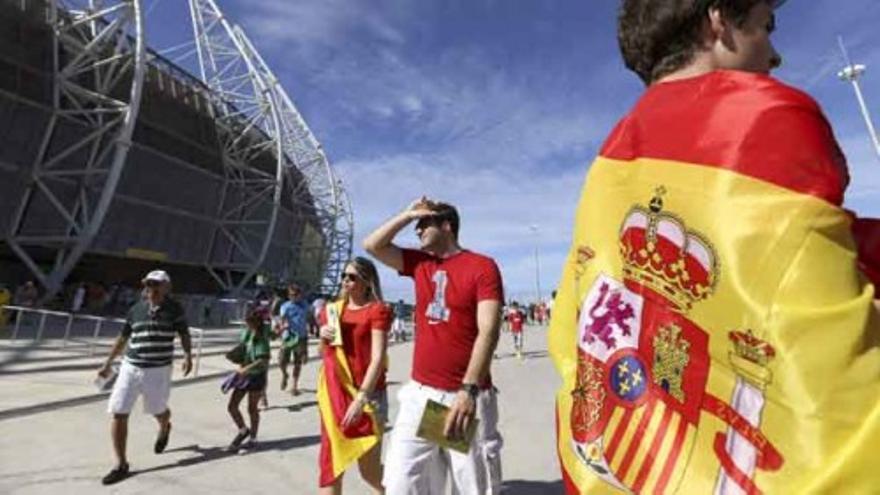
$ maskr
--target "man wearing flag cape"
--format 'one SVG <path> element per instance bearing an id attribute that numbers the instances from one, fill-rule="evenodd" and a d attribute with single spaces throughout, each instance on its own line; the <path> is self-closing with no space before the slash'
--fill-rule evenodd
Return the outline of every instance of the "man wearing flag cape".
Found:
<path id="1" fill-rule="evenodd" d="M 622 0 L 618 35 L 624 62 L 649 86 L 632 111 L 616 125 L 589 171 L 577 212 L 573 242 L 554 307 L 548 346 L 564 382 L 557 395 L 557 449 L 568 493 L 870 493 L 880 487 L 880 472 L 871 461 L 880 439 L 880 320 L 873 301 L 880 268 L 877 220 L 859 219 L 841 207 L 848 178 L 846 162 L 817 103 L 807 95 L 768 76 L 782 61 L 769 41 L 778 0 Z"/>

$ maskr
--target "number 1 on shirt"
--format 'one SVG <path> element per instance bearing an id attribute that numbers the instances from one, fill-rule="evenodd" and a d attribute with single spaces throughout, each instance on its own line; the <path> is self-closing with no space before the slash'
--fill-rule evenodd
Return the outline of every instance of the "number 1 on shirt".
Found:
<path id="1" fill-rule="evenodd" d="M 447 273 L 443 270 L 439 270 L 434 273 L 432 279 L 435 284 L 433 301 L 427 307 L 426 315 L 430 320 L 449 321 L 450 311 L 446 306 L 445 295 L 447 284 Z"/>

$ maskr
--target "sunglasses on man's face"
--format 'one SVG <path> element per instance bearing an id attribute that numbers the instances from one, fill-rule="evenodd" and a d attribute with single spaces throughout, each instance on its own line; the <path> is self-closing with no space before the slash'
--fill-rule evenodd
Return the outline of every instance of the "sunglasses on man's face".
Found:
<path id="1" fill-rule="evenodd" d="M 157 288 L 161 286 L 161 282 L 150 281 L 146 281 L 145 283 L 144 281 L 144 287 L 152 289 Z"/>
<path id="2" fill-rule="evenodd" d="M 439 217 L 435 216 L 421 218 L 416 224 L 415 229 L 418 230 L 423 230 L 429 228 L 427 227 L 435 226 L 439 227 L 442 223 L 443 219 Z"/>

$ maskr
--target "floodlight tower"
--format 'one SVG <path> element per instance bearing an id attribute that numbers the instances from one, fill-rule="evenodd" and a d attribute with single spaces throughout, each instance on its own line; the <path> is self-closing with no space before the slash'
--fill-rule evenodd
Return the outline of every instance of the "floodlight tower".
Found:
<path id="1" fill-rule="evenodd" d="M 842 37 L 838 37 L 838 42 L 847 65 L 841 70 L 837 74 L 840 79 L 851 83 L 857 99 L 871 139 L 875 151 L 880 159 L 880 140 L 873 125 L 870 115 L 859 84 L 858 80 L 866 70 L 866 66 L 862 64 L 853 64 L 850 59 L 844 44 Z"/>

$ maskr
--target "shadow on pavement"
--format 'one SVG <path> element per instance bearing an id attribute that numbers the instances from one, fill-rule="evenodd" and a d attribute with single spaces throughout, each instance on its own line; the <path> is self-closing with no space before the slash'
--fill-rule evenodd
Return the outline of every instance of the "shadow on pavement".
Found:
<path id="1" fill-rule="evenodd" d="M 170 449 L 165 452 L 192 452 L 196 455 L 175 462 L 142 470 L 131 471 L 132 476 L 178 468 L 187 467 L 231 456 L 236 456 L 241 452 L 228 452 L 225 447 L 217 446 L 204 448 L 196 444 Z M 248 453 L 256 453 L 271 450 L 285 451 L 316 444 L 320 442 L 320 435 L 296 437 L 269 441 L 262 441 Z"/>
<path id="2" fill-rule="evenodd" d="M 553 481 L 508 480 L 503 483 L 502 492 L 505 495 L 532 495 L 555 494 L 560 494 L 564 493 L 564 486 L 561 480 Z"/>
<path id="3" fill-rule="evenodd" d="M 166 453 L 174 452 L 191 451 L 197 455 L 183 459 L 176 462 L 142 470 L 132 470 L 131 476 L 154 472 L 162 471 L 170 469 L 195 465 L 229 456 L 235 456 L 236 452 L 227 452 L 224 447 L 215 447 L 203 448 L 198 445 L 195 444 L 166 450 Z"/>
<path id="4" fill-rule="evenodd" d="M 97 370 L 100 366 L 100 364 L 89 362 L 90 363 L 50 366 L 45 366 L 45 367 L 3 371 L 3 375 L 17 375 L 41 373 L 52 373 L 70 371 Z"/>
<path id="5" fill-rule="evenodd" d="M 0 410 L 0 421 L 44 412 L 96 402 L 105 401 L 110 394 L 110 391 L 106 391 L 82 396 L 29 406 L 26 406 L 4 410 Z M 171 382 L 172 389 L 187 385 L 198 384 L 208 381 L 216 380 L 221 377 L 225 376 L 227 372 L 214 373 L 181 379 Z"/>
<path id="6" fill-rule="evenodd" d="M 260 441 L 254 452 L 260 452 L 270 450 L 274 450 L 285 451 L 297 448 L 318 444 L 320 441 L 320 435 L 311 435 L 309 436 L 296 437 L 267 441 Z"/>
<path id="7" fill-rule="evenodd" d="M 310 401 L 288 405 L 279 405 L 271 406 L 263 410 L 264 412 L 281 409 L 286 410 L 290 412 L 297 412 L 303 409 L 318 405 L 317 401 Z"/>
<path id="8" fill-rule="evenodd" d="M 541 358 L 549 356 L 547 351 L 527 351 L 529 352 L 524 352 L 523 355 L 526 358 Z"/>
<path id="9" fill-rule="evenodd" d="M 539 351 L 531 351 L 523 352 L 522 355 L 523 359 L 538 359 L 548 357 L 548 351 L 544 350 Z M 515 352 L 503 353 L 499 353 L 495 352 L 494 359 L 498 360 L 505 359 L 517 359 L 517 355 Z"/>

